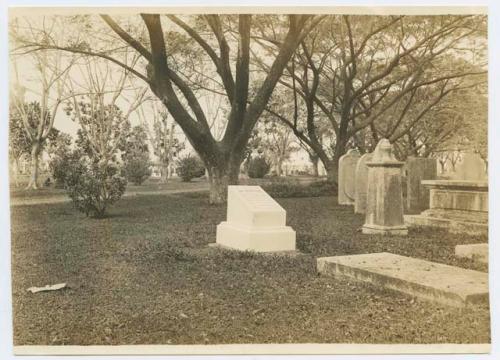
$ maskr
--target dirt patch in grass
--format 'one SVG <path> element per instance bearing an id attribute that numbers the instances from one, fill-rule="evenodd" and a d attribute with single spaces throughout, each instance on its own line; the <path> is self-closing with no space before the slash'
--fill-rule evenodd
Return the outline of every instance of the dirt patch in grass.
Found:
<path id="1" fill-rule="evenodd" d="M 288 222 L 297 232 L 298 247 L 307 255 L 291 258 L 225 251 L 205 246 L 215 240 L 216 225 L 225 219 L 225 206 L 209 206 L 206 198 L 186 195 L 142 196 L 122 199 L 111 211 L 112 216 L 103 220 L 88 219 L 75 211 L 69 203 L 12 207 L 12 250 L 14 329 L 15 345 L 44 344 L 182 344 L 243 343 L 482 343 L 490 341 L 488 307 L 471 307 L 463 310 L 430 303 L 397 293 L 354 281 L 317 276 L 314 257 L 385 251 L 486 271 L 486 267 L 467 260 L 458 260 L 453 257 L 454 244 L 484 242 L 486 238 L 451 235 L 441 231 L 412 231 L 408 237 L 384 237 L 363 235 L 356 230 L 362 226 L 363 218 L 353 214 L 351 208 L 338 206 L 332 197 L 277 199 L 287 211 Z M 61 291 L 33 294 L 27 292 L 26 288 L 67 281 L 69 288 Z"/>

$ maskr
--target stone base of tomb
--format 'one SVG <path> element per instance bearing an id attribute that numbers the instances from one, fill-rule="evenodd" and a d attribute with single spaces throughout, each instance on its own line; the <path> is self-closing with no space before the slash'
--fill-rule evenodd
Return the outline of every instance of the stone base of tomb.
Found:
<path id="1" fill-rule="evenodd" d="M 483 181 L 441 180 L 424 180 L 421 184 L 430 189 L 430 209 L 424 211 L 418 215 L 405 215 L 405 223 L 410 226 L 424 226 L 445 228 L 453 233 L 462 233 L 475 235 L 488 233 L 488 183 Z"/>
<path id="2" fill-rule="evenodd" d="M 476 244 L 472 244 L 456 245 L 455 250 L 455 256 L 459 258 L 466 258 L 471 259 L 477 261 L 481 263 L 488 264 L 488 243 L 480 243 Z"/>
<path id="3" fill-rule="evenodd" d="M 296 233 L 292 228 L 287 226 L 273 227 L 251 228 L 239 225 L 232 224 L 228 222 L 222 222 L 217 226 L 216 245 L 231 249 L 243 251 L 268 252 L 287 252 L 295 251 L 296 247 Z"/>
<path id="4" fill-rule="evenodd" d="M 408 230 L 406 226 L 402 225 L 394 226 L 385 226 L 370 224 L 365 224 L 362 228 L 362 233 L 365 234 L 369 234 L 392 235 L 403 235 L 403 236 L 408 234 Z"/>
<path id="5" fill-rule="evenodd" d="M 429 209 L 418 215 L 404 215 L 405 223 L 409 226 L 435 227 L 448 229 L 447 230 L 452 233 L 462 233 L 472 235 L 488 235 L 488 213 L 456 210 L 445 210 Z"/>

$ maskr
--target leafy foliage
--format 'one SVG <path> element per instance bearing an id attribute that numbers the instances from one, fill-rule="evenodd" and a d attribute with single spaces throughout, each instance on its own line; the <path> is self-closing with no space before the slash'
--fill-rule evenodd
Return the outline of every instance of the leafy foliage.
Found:
<path id="1" fill-rule="evenodd" d="M 203 176 L 205 172 L 205 168 L 202 161 L 197 157 L 192 155 L 188 155 L 178 160 L 177 165 L 177 173 L 181 178 L 183 182 L 188 182 L 195 178 Z"/>
<path id="2" fill-rule="evenodd" d="M 88 101 L 74 99 L 73 104 L 68 104 L 67 111 L 70 112 L 74 111 L 74 120 L 78 122 L 81 128 L 77 131 L 76 149 L 59 164 L 59 171 L 66 173 L 63 177 L 64 186 L 77 209 L 88 216 L 98 218 L 104 217 L 108 206 L 118 201 L 124 193 L 127 182 L 125 178 L 121 175 L 122 171 L 118 161 L 118 151 L 126 147 L 124 142 L 125 135 L 129 133 L 130 124 L 117 105 L 104 103 L 104 99 L 98 95 L 88 97 Z"/>
<path id="3" fill-rule="evenodd" d="M 145 130 L 142 126 L 135 126 L 125 140 L 122 149 L 123 170 L 125 177 L 136 185 L 142 184 L 152 173 L 150 162 L 149 150 L 147 144 L 147 134 Z"/>
<path id="4" fill-rule="evenodd" d="M 131 157 L 127 157 L 124 163 L 123 168 L 123 172 L 127 180 L 131 182 L 135 185 L 140 185 L 151 176 L 152 172 L 150 164 L 149 154 L 145 153 L 141 153 Z"/>
<path id="5" fill-rule="evenodd" d="M 67 170 L 66 166 L 72 154 L 71 151 L 71 146 L 72 140 L 70 135 L 59 131 L 57 137 L 53 138 L 49 138 L 47 149 L 50 158 L 49 165 L 49 170 L 51 174 L 55 184 L 55 188 L 64 188 L 64 182 Z"/>
<path id="6" fill-rule="evenodd" d="M 270 165 L 266 159 L 262 156 L 257 156 L 259 157 L 252 158 L 249 160 L 248 165 L 248 176 L 251 178 L 262 178 L 268 173 L 270 169 Z"/>
<path id="7" fill-rule="evenodd" d="M 120 175 L 118 164 L 92 161 L 88 156 L 84 156 L 80 150 L 77 150 L 60 165 L 65 169 L 64 184 L 69 196 L 78 210 L 91 217 L 100 218 L 104 217 L 106 210 L 108 206 L 118 201 L 125 191 L 126 185 L 126 179 Z"/>
<path id="8" fill-rule="evenodd" d="M 270 183 L 262 186 L 265 191 L 275 198 L 288 198 L 309 197 L 332 196 L 337 194 L 337 186 L 329 181 L 318 181 L 308 184 L 301 184 L 299 181 L 285 178 L 276 178 Z"/>

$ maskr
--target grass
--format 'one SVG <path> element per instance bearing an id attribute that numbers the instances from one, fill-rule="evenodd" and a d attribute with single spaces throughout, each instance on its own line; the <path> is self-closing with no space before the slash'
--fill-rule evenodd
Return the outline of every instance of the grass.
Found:
<path id="1" fill-rule="evenodd" d="M 190 344 L 235 343 L 482 343 L 490 341 L 489 310 L 486 306 L 471 307 L 463 310 L 430 303 L 370 285 L 343 279 L 317 276 L 314 257 L 385 251 L 485 271 L 486 267 L 468 260 L 457 260 L 453 255 L 454 246 L 459 243 L 486 242 L 484 237 L 467 237 L 436 230 L 411 232 L 408 237 L 363 236 L 358 230 L 363 222 L 362 216 L 353 215 L 351 207 L 339 207 L 333 197 L 277 199 L 287 211 L 287 221 L 297 232 L 298 246 L 307 256 L 292 258 L 223 251 L 205 246 L 215 240 L 216 225 L 225 219 L 225 206 L 209 206 L 206 197 L 179 194 L 142 196 L 122 199 L 104 220 L 89 219 L 76 212 L 69 203 L 47 205 L 17 206 L 12 208 L 12 254 L 14 329 L 15 345 L 46 344 Z M 27 287 L 67 282 L 70 288 L 61 291 L 33 294 L 26 292 Z"/>

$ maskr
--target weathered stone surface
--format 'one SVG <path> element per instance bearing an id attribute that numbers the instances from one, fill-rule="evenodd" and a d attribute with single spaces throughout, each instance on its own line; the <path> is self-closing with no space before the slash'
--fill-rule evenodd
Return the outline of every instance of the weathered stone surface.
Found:
<path id="1" fill-rule="evenodd" d="M 488 182 L 457 180 L 425 180 L 421 183 L 430 189 L 430 209 L 426 210 L 419 215 L 409 215 L 405 216 L 405 221 L 407 225 L 418 226 L 432 226 L 445 228 L 454 233 L 481 234 L 488 234 Z"/>
<path id="2" fill-rule="evenodd" d="M 432 181 L 422 181 L 422 184 L 430 189 L 430 209 L 447 209 L 473 211 L 488 212 L 488 183 L 486 182 L 454 180 L 434 180 Z"/>
<path id="3" fill-rule="evenodd" d="M 459 234 L 478 235 L 488 235 L 488 224 L 486 223 L 462 220 L 458 220 L 439 216 L 431 216 L 426 211 L 418 215 L 404 215 L 405 223 L 409 226 L 420 227 L 436 227 L 445 229 L 451 233 Z"/>
<path id="4" fill-rule="evenodd" d="M 480 272 L 447 265 L 388 253 L 374 253 L 358 255 L 317 258 L 317 269 L 321 274 L 347 277 L 374 284 L 383 287 L 439 303 L 460 307 L 469 304 L 488 302 L 488 274 Z"/>
<path id="5" fill-rule="evenodd" d="M 469 258 L 477 261 L 483 263 L 488 263 L 488 243 L 480 243 L 478 244 L 473 244 L 457 245 L 455 248 L 455 255 L 460 258 Z"/>
<path id="6" fill-rule="evenodd" d="M 341 205 L 353 205 L 355 200 L 355 184 L 356 166 L 360 156 L 359 152 L 355 149 L 351 149 L 344 155 L 340 157 L 339 162 L 338 185 L 338 203 Z"/>
<path id="7" fill-rule="evenodd" d="M 457 166 L 455 174 L 453 174 L 453 179 L 458 180 L 483 181 L 487 181 L 487 176 L 486 167 L 485 163 L 479 155 L 475 153 L 468 152 L 463 155 L 461 162 Z"/>
<path id="8" fill-rule="evenodd" d="M 392 146 L 387 139 L 381 139 L 373 153 L 372 161 L 366 163 L 369 169 L 368 174 L 367 198 L 365 222 L 362 229 L 363 234 L 368 234 L 407 235 L 407 229 L 404 224 L 403 213 L 403 203 L 401 181 L 401 168 L 403 164 L 395 159 Z"/>
<path id="9" fill-rule="evenodd" d="M 292 251 L 295 250 L 295 231 L 286 225 L 286 211 L 259 186 L 228 186 L 228 200 L 227 221 L 222 223 L 217 226 L 217 232 L 216 243 L 222 246 L 243 251 L 270 252 Z"/>
<path id="10" fill-rule="evenodd" d="M 407 211 L 413 213 L 420 212 L 429 208 L 429 189 L 420 183 L 423 180 L 435 180 L 437 177 L 437 160 L 432 158 L 412 157 L 408 157 L 406 164 L 406 205 Z"/>
<path id="11" fill-rule="evenodd" d="M 355 204 L 354 209 L 355 213 L 362 214 L 366 213 L 367 191 L 368 165 L 367 167 L 366 163 L 371 161 L 373 154 L 371 153 L 367 153 L 362 155 L 358 162 L 356 166 L 355 181 Z"/>

